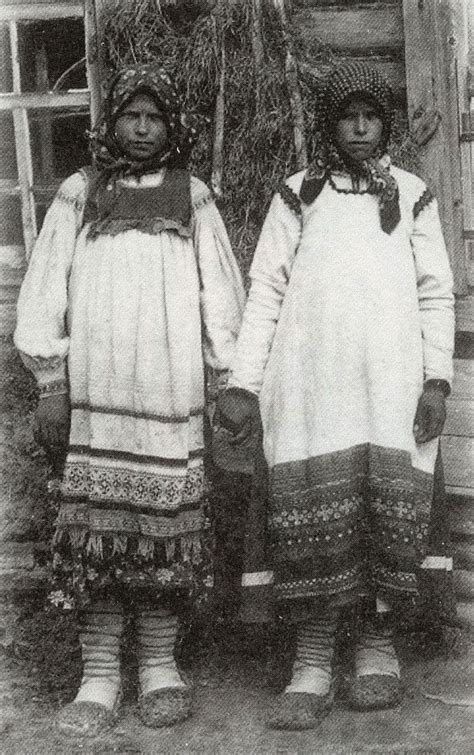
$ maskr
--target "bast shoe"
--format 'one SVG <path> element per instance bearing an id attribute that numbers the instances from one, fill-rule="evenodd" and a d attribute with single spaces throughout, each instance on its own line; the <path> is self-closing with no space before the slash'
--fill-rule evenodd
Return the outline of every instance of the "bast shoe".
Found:
<path id="1" fill-rule="evenodd" d="M 72 737 L 95 737 L 112 727 L 117 719 L 117 715 L 119 704 L 118 700 L 115 707 L 112 711 L 100 703 L 89 701 L 71 702 L 63 708 L 57 715 L 55 723 L 55 727 L 58 732 L 64 735 Z"/>
<path id="2" fill-rule="evenodd" d="M 322 696 L 305 692 L 284 692 L 277 696 L 268 720 L 268 728 L 284 730 L 304 730 L 317 728 L 331 710 L 334 698 L 334 689 L 329 694 Z"/>
<path id="3" fill-rule="evenodd" d="M 185 720 L 192 714 L 193 704 L 193 688 L 182 673 L 177 672 L 182 684 L 178 686 L 171 686 L 161 687 L 141 695 L 138 701 L 138 710 L 140 718 L 145 725 L 152 728 L 158 728 L 172 726 Z"/>
<path id="4" fill-rule="evenodd" d="M 349 701 L 352 708 L 361 711 L 367 711 L 394 707 L 400 703 L 402 698 L 402 686 L 400 678 L 400 668 L 394 645 L 392 641 L 392 630 L 380 628 L 369 625 L 364 628 L 356 647 L 355 664 L 355 672 L 349 686 Z"/>

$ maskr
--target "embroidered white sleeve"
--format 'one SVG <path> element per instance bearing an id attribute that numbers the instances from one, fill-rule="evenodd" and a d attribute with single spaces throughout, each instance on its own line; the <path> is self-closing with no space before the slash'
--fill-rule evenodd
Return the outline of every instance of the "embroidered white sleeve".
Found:
<path id="1" fill-rule="evenodd" d="M 81 227 L 85 190 L 85 179 L 78 172 L 63 182 L 46 216 L 34 249 L 20 293 L 17 310 L 17 323 L 14 340 L 27 367 L 33 371 L 40 383 L 47 383 L 64 378 L 66 373 L 65 360 L 68 352 L 69 340 L 66 332 L 65 321 L 67 306 L 67 282 L 77 237 Z"/>
<path id="2" fill-rule="evenodd" d="M 194 243 L 201 284 L 200 298 L 201 314 L 203 326 L 203 352 L 206 365 L 219 372 L 228 370 L 232 359 L 242 317 L 245 296 L 239 269 L 231 247 L 223 221 L 207 187 L 197 179 L 193 179 L 191 186 L 194 221 Z"/>

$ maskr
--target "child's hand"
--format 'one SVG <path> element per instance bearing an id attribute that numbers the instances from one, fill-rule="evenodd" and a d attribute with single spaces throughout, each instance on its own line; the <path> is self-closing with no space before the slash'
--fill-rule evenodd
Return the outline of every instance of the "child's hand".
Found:
<path id="1" fill-rule="evenodd" d="M 417 443 L 424 443 L 434 439 L 440 435 L 443 429 L 446 417 L 446 407 L 445 396 L 442 390 L 438 388 L 429 387 L 425 387 L 419 400 L 414 423 L 414 435 Z"/>
<path id="2" fill-rule="evenodd" d="M 216 422 L 217 425 L 231 432 L 234 436 L 230 443 L 238 445 L 248 439 L 255 429 L 258 421 L 258 400 L 257 396 L 243 389 L 237 388 L 229 388 L 219 396 L 217 403 Z"/>
<path id="3" fill-rule="evenodd" d="M 44 447 L 48 447 L 57 446 L 66 447 L 68 442 L 70 425 L 70 400 L 68 394 L 57 394 L 50 396 L 40 398 L 35 416 L 34 431 L 35 440 Z"/>

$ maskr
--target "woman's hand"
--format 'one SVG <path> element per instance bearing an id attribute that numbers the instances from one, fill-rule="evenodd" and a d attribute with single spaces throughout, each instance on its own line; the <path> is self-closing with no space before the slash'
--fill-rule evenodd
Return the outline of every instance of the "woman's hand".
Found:
<path id="1" fill-rule="evenodd" d="M 231 387 L 220 394 L 217 403 L 216 424 L 232 433 L 234 437 L 229 442 L 234 445 L 239 445 L 244 442 L 252 435 L 258 424 L 259 414 L 258 397 L 250 392 L 243 389 Z"/>
<path id="2" fill-rule="evenodd" d="M 58 447 L 66 447 L 68 443 L 70 424 L 70 402 L 69 395 L 65 393 L 40 398 L 36 412 L 33 432 L 36 441 L 45 448 Z"/>
<path id="3" fill-rule="evenodd" d="M 413 428 L 415 439 L 417 443 L 425 443 L 439 436 L 443 429 L 446 418 L 446 406 L 445 395 L 442 389 L 434 387 L 425 387 L 422 394 L 419 399 Z"/>

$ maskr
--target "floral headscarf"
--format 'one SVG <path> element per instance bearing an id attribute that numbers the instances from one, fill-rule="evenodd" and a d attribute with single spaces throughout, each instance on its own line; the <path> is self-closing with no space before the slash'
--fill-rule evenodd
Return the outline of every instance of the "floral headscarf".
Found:
<path id="1" fill-rule="evenodd" d="M 388 84 L 377 70 L 360 61 L 350 61 L 340 65 L 328 76 L 323 93 L 321 107 L 321 125 L 322 139 L 311 164 L 306 172 L 300 192 L 301 201 L 309 204 L 314 201 L 333 172 L 345 172 L 367 180 L 369 192 L 378 196 L 381 226 L 386 233 L 390 234 L 398 224 L 400 219 L 399 196 L 397 183 L 390 173 L 389 162 L 380 159 L 386 149 L 390 136 L 393 118 L 392 91 Z M 359 165 L 352 163 L 339 153 L 335 137 L 336 125 L 347 99 L 355 96 L 370 99 L 377 109 L 383 124 L 382 136 L 376 154 Z"/>
<path id="2" fill-rule="evenodd" d="M 112 77 L 107 88 L 103 115 L 97 127 L 91 134 L 91 146 L 94 163 L 99 170 L 111 177 L 122 175 L 139 175 L 155 171 L 165 165 L 179 165 L 183 166 L 186 162 L 197 135 L 196 119 L 191 119 L 181 113 L 180 100 L 174 85 L 166 70 L 154 64 L 138 64 L 122 69 Z M 163 119 L 167 125 L 168 137 L 167 143 L 161 152 L 145 161 L 131 161 L 120 149 L 115 136 L 115 125 L 120 112 L 139 93 L 147 93 L 155 100 L 163 115 Z"/>

